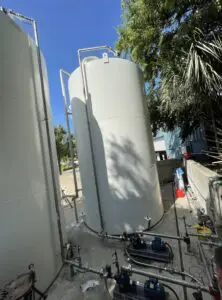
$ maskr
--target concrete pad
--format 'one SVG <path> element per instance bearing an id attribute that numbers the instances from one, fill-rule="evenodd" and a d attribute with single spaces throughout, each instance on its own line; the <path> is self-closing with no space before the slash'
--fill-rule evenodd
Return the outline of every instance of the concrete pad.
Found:
<path id="1" fill-rule="evenodd" d="M 73 209 L 66 208 L 65 213 L 67 220 L 67 224 L 69 240 L 81 247 L 81 255 L 83 264 L 89 265 L 99 269 L 107 264 L 113 264 L 112 255 L 116 249 L 118 254 L 120 265 L 128 265 L 124 252 L 124 242 L 99 239 L 95 234 L 93 234 L 82 224 L 75 226 Z M 65 300 L 74 299 L 90 299 L 94 300 L 101 299 L 111 299 L 105 288 L 103 279 L 100 279 L 100 286 L 88 291 L 83 294 L 80 289 L 80 285 L 88 280 L 94 279 L 98 280 L 98 276 L 88 273 L 80 273 L 74 277 L 72 281 L 67 280 L 69 272 L 66 267 L 65 271 L 57 281 L 50 294 L 48 300 L 54 300 L 61 299 Z M 185 271 L 191 274 L 203 285 L 207 286 L 208 284 L 205 270 L 201 261 L 198 248 L 198 241 L 196 237 L 193 237 L 191 247 L 193 253 L 188 253 L 185 242 L 181 242 Z M 165 212 L 163 219 L 152 231 L 153 232 L 173 235 L 177 235 L 174 210 L 171 184 L 166 184 L 161 187 L 163 202 L 164 202 Z M 191 200 L 186 198 L 177 199 L 176 204 L 179 224 L 180 234 L 184 237 L 185 231 L 183 221 L 183 216 L 186 216 L 186 220 L 188 224 L 196 224 L 196 212 Z M 178 248 L 178 240 L 163 239 L 171 245 L 174 253 L 174 259 L 167 267 L 180 270 L 180 262 Z M 178 286 L 169 284 L 178 294 L 180 299 L 184 299 L 183 294 L 183 289 Z M 204 249 L 209 263 L 213 252 L 207 245 Z M 133 267 L 157 274 L 160 271 L 149 268 L 141 268 L 134 264 Z M 161 272 L 162 275 L 181 279 L 181 276 L 165 272 Z M 141 276 L 133 275 L 133 279 L 143 282 L 147 279 Z M 188 299 L 193 299 L 193 290 L 187 288 Z M 212 299 L 209 295 L 204 292 L 203 299 L 205 300 Z M 81 200 L 79 200 L 78 206 L 82 208 L 84 214 L 84 209 Z M 148 262 L 157 265 L 165 266 L 163 264 L 154 262 Z M 170 295 L 169 299 L 176 299 L 170 291 Z M 112 265 L 113 272 L 116 268 Z M 188 277 L 187 281 L 191 281 Z"/>

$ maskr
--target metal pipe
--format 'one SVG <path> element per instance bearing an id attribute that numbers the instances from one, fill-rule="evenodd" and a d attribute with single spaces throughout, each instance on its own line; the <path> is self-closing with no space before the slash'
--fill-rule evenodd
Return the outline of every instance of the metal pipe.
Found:
<path id="1" fill-rule="evenodd" d="M 69 121 L 69 113 L 68 109 L 67 98 L 65 90 L 65 86 L 64 82 L 63 75 L 64 74 L 69 77 L 70 77 L 70 73 L 67 72 L 62 69 L 60 69 L 60 80 L 62 92 L 63 99 L 64 101 L 64 107 L 66 120 L 66 124 L 68 133 L 69 150 L 71 158 L 72 163 L 73 177 L 74 184 L 75 190 L 75 197 L 78 198 L 78 187 L 76 173 L 76 167 L 74 161 L 74 155 L 72 146 L 71 133 Z M 79 223 L 78 216 L 76 222 Z"/>
<path id="2" fill-rule="evenodd" d="M 92 267 L 86 266 L 81 264 L 81 265 L 72 261 L 68 260 L 63 261 L 67 264 L 83 270 L 96 274 L 100 276 L 103 276 L 104 274 L 103 270 L 102 269 L 100 270 L 96 269 Z"/>
<path id="3" fill-rule="evenodd" d="M 73 196 L 72 200 L 74 203 L 74 210 L 76 222 L 78 224 L 79 223 L 78 212 L 76 203 L 76 199 L 78 198 L 74 197 Z"/>
<path id="4" fill-rule="evenodd" d="M 174 204 L 174 208 L 175 220 L 176 224 L 177 236 L 180 236 L 179 225 L 178 219 L 176 206 L 176 202 L 174 188 L 174 182 L 172 182 L 172 191 Z M 178 239 L 178 244 L 179 252 L 180 262 L 181 272 L 183 273 L 185 272 L 183 260 L 182 249 L 181 245 L 181 241 L 182 240 Z M 184 300 L 188 300 L 187 290 L 185 286 L 183 286 Z M 182 279 L 185 280 L 185 276 L 183 275 L 182 274 Z"/>
<path id="5" fill-rule="evenodd" d="M 63 269 L 65 264 L 64 265 L 64 261 L 61 266 L 51 282 L 44 291 L 43 294 L 46 295 L 47 295 L 48 292 L 54 284 L 55 282 L 58 278 L 60 274 Z M 41 296 L 38 300 L 42 299 Z"/>
<path id="6" fill-rule="evenodd" d="M 195 284 L 187 281 L 176 279 L 177 278 L 167 277 L 162 275 L 144 271 L 134 268 L 133 268 L 130 266 L 122 266 L 122 269 L 130 272 L 133 274 L 135 274 L 147 277 L 153 278 L 174 284 L 179 285 L 183 287 L 192 288 L 190 289 L 200 290 L 204 292 L 210 293 L 207 287 Z"/>
<path id="7" fill-rule="evenodd" d="M 200 284 L 201 286 L 201 282 L 196 279 L 195 277 L 190 274 L 186 272 L 181 272 L 175 269 L 173 269 L 165 267 L 155 265 L 151 264 L 144 263 L 137 261 L 130 256 L 127 250 L 125 250 L 127 255 L 128 256 L 130 261 L 143 267 L 156 269 L 160 271 L 164 271 L 172 274 L 176 274 L 182 276 L 182 275 L 186 276 L 190 278 L 194 281 Z"/>
<path id="8" fill-rule="evenodd" d="M 136 231 L 136 233 L 143 235 L 150 236 L 154 236 L 155 238 L 155 236 L 159 237 L 172 239 L 176 240 L 180 240 L 182 241 L 185 239 L 181 236 L 174 236 L 160 233 L 146 232 L 140 231 Z"/>
<path id="9" fill-rule="evenodd" d="M 0 11 L 1 11 L 5 12 L 4 11 L 8 14 L 10 14 L 16 16 L 17 18 L 25 20 L 31 23 L 34 22 L 34 19 L 31 18 L 23 15 L 14 11 L 10 9 L 7 9 L 1 6 L 0 7 Z"/>
<path id="10" fill-rule="evenodd" d="M 46 133 L 47 137 L 47 141 L 49 153 L 49 159 L 51 171 L 53 188 L 55 203 L 55 207 L 57 216 L 57 220 L 59 236 L 60 244 L 60 248 L 62 260 L 64 260 L 63 234 L 62 231 L 61 218 L 60 214 L 59 203 L 61 200 L 58 196 L 57 190 L 56 179 L 56 172 L 53 159 L 53 152 L 51 142 L 48 111 L 47 108 L 46 91 L 45 93 L 44 81 L 42 64 L 40 48 L 39 44 L 38 31 L 37 24 L 35 20 L 33 20 L 33 26 L 35 39 L 37 50 L 37 55 L 39 70 L 40 79 L 42 96 L 43 102 L 43 106 L 45 118 Z"/>
<path id="11" fill-rule="evenodd" d="M 113 235 L 103 234 L 98 233 L 98 236 L 102 238 L 112 239 L 113 240 L 117 240 L 124 241 L 125 240 L 123 236 L 119 235 L 121 236 L 116 235 L 118 236 Z"/>
<path id="12" fill-rule="evenodd" d="M 159 233 L 147 232 L 140 231 L 136 231 L 136 233 L 143 235 L 152 236 L 156 236 L 164 238 L 168 238 L 171 239 L 184 241 L 184 237 L 180 236 L 174 236 L 166 234 Z M 188 236 L 199 237 L 203 237 L 215 239 L 218 239 L 218 236 L 216 235 L 204 234 L 188 233 Z"/>
<path id="13" fill-rule="evenodd" d="M 222 245 L 222 243 L 208 242 L 204 241 L 200 241 L 200 244 L 203 245 L 213 246 L 217 247 L 221 247 Z"/>
<path id="14" fill-rule="evenodd" d="M 212 277 L 209 270 L 205 255 L 200 243 L 199 244 L 199 249 L 202 260 L 203 261 L 204 267 L 205 268 L 209 283 L 209 287 L 210 286 L 212 285 Z"/>
<path id="15" fill-rule="evenodd" d="M 109 46 L 105 45 L 100 46 L 86 48 L 82 48 L 78 49 L 78 57 L 80 62 L 81 58 L 81 52 L 85 52 L 94 51 L 105 49 L 112 53 L 116 56 L 117 54 L 117 52 Z"/>
<path id="16" fill-rule="evenodd" d="M 106 231 L 105 230 L 104 222 L 103 218 L 101 201 L 99 187 L 97 170 L 95 161 L 95 157 L 93 145 L 92 133 L 91 129 L 90 122 L 88 107 L 88 92 L 86 78 L 85 69 L 83 66 L 83 62 L 81 61 L 80 52 L 81 51 L 83 51 L 83 49 L 79 49 L 81 50 L 78 50 L 78 56 L 81 73 L 84 91 L 85 101 L 86 116 L 87 120 L 87 124 L 89 136 L 90 147 L 92 159 L 93 169 L 96 190 L 98 203 L 98 207 L 100 219 L 100 223 L 102 232 Z"/>
<path id="17" fill-rule="evenodd" d="M 203 237 L 207 238 L 218 239 L 218 236 L 217 235 L 203 234 L 189 233 L 188 234 L 189 236 L 198 237 Z"/>
<path id="18" fill-rule="evenodd" d="M 128 271 L 133 274 L 137 274 L 143 276 L 152 278 L 156 278 L 159 280 L 167 282 L 185 287 L 187 287 L 196 290 L 200 290 L 204 292 L 210 293 L 208 289 L 200 284 L 196 284 L 189 282 L 177 279 L 170 277 L 168 277 L 161 275 L 149 272 L 144 271 L 134 268 L 130 266 L 122 266 L 122 269 Z M 103 269 L 99 270 L 95 268 L 79 264 L 69 260 L 65 260 L 65 263 L 71 266 L 73 266 L 82 270 L 84 270 L 100 276 L 105 276 L 104 271 Z"/>
<path id="19" fill-rule="evenodd" d="M 72 76 L 70 75 L 72 74 L 67 71 L 63 69 L 60 69 L 60 73 L 62 73 L 68 76 L 68 77 Z M 65 93 L 64 85 L 63 85 L 62 90 L 63 88 Z"/>

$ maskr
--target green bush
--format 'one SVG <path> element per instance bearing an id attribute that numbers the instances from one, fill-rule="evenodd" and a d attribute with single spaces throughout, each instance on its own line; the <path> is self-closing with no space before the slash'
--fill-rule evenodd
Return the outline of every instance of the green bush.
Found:
<path id="1" fill-rule="evenodd" d="M 64 165 L 62 167 L 62 171 L 64 171 L 72 169 L 72 166 Z"/>

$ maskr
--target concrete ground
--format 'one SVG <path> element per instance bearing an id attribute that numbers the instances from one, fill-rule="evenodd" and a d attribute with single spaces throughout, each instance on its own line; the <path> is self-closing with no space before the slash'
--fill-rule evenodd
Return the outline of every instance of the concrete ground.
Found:
<path id="1" fill-rule="evenodd" d="M 77 226 L 75 220 L 73 207 L 65 205 L 64 210 L 68 235 L 72 243 L 81 247 L 81 255 L 83 264 L 89 265 L 99 269 L 107 264 L 112 264 L 112 253 L 116 250 L 118 254 L 120 265 L 128 265 L 129 263 L 125 258 L 123 249 L 124 247 L 123 242 L 106 240 L 102 240 L 87 230 L 83 223 Z M 110 295 L 108 294 L 102 279 L 97 276 L 90 273 L 80 273 L 70 280 L 69 271 L 66 267 L 49 294 L 48 300 L 55 300 L 88 299 L 95 300 L 110 299 Z M 192 237 L 191 253 L 188 252 L 184 242 L 181 243 L 185 271 L 193 276 L 203 285 L 208 286 L 208 282 L 205 269 L 201 260 L 198 248 L 198 241 L 196 237 Z M 161 223 L 152 230 L 153 232 L 173 235 L 177 235 L 174 210 L 171 184 L 164 184 L 161 188 L 163 203 L 164 203 L 165 213 Z M 184 237 L 184 229 L 183 216 L 185 216 L 188 224 L 196 224 L 196 215 L 195 206 L 192 199 L 182 198 L 176 201 L 180 233 Z M 172 269 L 180 270 L 180 263 L 178 247 L 178 242 L 175 240 L 163 239 L 171 245 L 174 253 L 174 261 L 167 266 Z M 73 193 L 72 176 L 72 172 L 65 172 L 61 177 L 61 185 L 66 187 L 68 193 Z M 100 285 L 83 293 L 79 287 L 88 280 L 99 280 Z M 178 294 L 180 299 L 184 299 L 183 293 L 183 289 L 177 285 L 169 284 Z M 84 206 L 80 198 L 77 202 L 78 213 L 79 217 L 84 213 Z M 206 246 L 204 248 L 209 264 L 214 250 Z M 161 275 L 181 279 L 181 276 L 162 272 Z M 141 276 L 133 275 L 133 279 L 143 282 L 147 279 Z M 188 299 L 194 299 L 192 295 L 193 290 L 187 289 Z M 141 268 L 154 273 L 159 273 L 159 271 L 149 268 Z M 205 300 L 212 299 L 209 295 L 204 292 L 203 299 Z M 176 299 L 174 295 L 169 291 L 169 299 Z M 77 173 L 78 182 L 80 183 L 79 173 Z M 140 268 L 139 266 L 131 265 L 136 268 Z M 158 265 L 158 263 L 148 262 Z M 159 265 L 164 266 L 160 262 Z M 187 281 L 191 281 L 188 277 Z M 112 265 L 114 271 L 115 267 Z"/>

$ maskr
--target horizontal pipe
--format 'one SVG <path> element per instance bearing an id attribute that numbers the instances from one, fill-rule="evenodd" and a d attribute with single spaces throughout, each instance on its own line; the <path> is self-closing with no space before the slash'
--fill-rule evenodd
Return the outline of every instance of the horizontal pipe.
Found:
<path id="1" fill-rule="evenodd" d="M 136 231 L 137 234 L 139 234 L 147 236 L 154 236 L 165 238 L 167 238 L 171 239 L 184 241 L 184 237 L 180 236 L 174 236 L 160 233 L 146 232 L 140 231 Z M 99 237 L 104 238 L 116 240 L 120 240 L 121 241 L 126 240 L 124 236 L 121 235 L 119 236 L 104 234 L 98 234 Z M 202 234 L 188 233 L 189 236 L 198 237 L 205 237 L 218 239 L 218 236 L 216 235 Z M 221 246 L 222 244 L 213 243 L 211 244 L 217 246 L 215 245 Z M 209 244 L 210 246 L 210 241 Z"/>
<path id="2" fill-rule="evenodd" d="M 197 290 L 201 290 L 201 291 L 209 293 L 209 289 L 204 286 L 199 285 L 191 283 L 186 281 L 173 278 L 164 276 L 157 274 L 136 269 L 137 268 L 132 268 L 128 266 L 123 266 L 122 269 L 128 271 L 129 271 L 133 274 L 136 274 L 152 278 L 156 278 L 163 281 L 182 286 Z M 69 260 L 65 260 L 65 263 L 71 266 L 73 266 L 82 270 L 84 270 L 100 276 L 104 276 L 104 272 L 101 268 L 101 270 L 95 269 L 95 268 L 83 265 L 80 265 L 74 262 Z"/>
<path id="3" fill-rule="evenodd" d="M 96 274 L 100 276 L 103 276 L 104 274 L 103 270 L 102 269 L 100 270 L 96 269 L 92 267 L 90 267 L 83 265 L 79 265 L 79 264 L 69 260 L 65 260 L 65 263 L 69 265 L 73 266 L 82 270 L 83 270 Z"/>
<path id="4" fill-rule="evenodd" d="M 192 233 L 188 233 L 189 236 L 198 237 L 203 237 L 207 238 L 218 239 L 218 236 L 217 235 L 205 234 L 200 234 Z"/>
<path id="5" fill-rule="evenodd" d="M 180 236 L 174 236 L 160 233 L 146 232 L 137 231 L 136 233 L 143 235 L 152 236 L 157 236 L 159 237 L 172 239 L 177 240 L 184 240 L 184 238 Z"/>
<path id="6" fill-rule="evenodd" d="M 200 241 L 200 244 L 203 245 L 213 246 L 217 247 L 221 247 L 222 245 L 222 243 L 208 242 L 204 241 Z"/>
<path id="7" fill-rule="evenodd" d="M 78 49 L 78 53 L 80 54 L 80 52 L 97 51 L 95 50 L 105 49 L 109 50 L 111 52 L 116 55 L 117 54 L 115 50 L 110 47 L 106 45 L 102 45 L 102 46 L 91 47 L 87 48 L 82 48 Z"/>
<path id="8" fill-rule="evenodd" d="M 104 238 L 115 240 L 119 240 L 122 241 L 126 239 L 124 237 L 120 235 L 121 236 L 116 235 L 118 236 L 113 235 L 103 234 L 98 234 L 99 237 Z"/>
<path id="9" fill-rule="evenodd" d="M 195 277 L 190 274 L 186 272 L 182 272 L 175 269 L 173 269 L 166 267 L 159 266 L 151 264 L 144 263 L 137 261 L 130 256 L 127 250 L 126 249 L 126 253 L 129 258 L 129 260 L 133 263 L 137 264 L 143 267 L 156 269 L 160 271 L 164 271 L 169 273 L 178 275 L 182 276 L 182 275 L 190 278 L 194 281 L 198 283 L 199 284 L 201 284 L 202 283 L 195 278 Z"/>
<path id="10" fill-rule="evenodd" d="M 0 9 L 0 11 L 5 11 L 9 14 L 16 16 L 18 18 L 23 19 L 30 22 L 34 22 L 34 19 L 23 15 L 14 11 L 10 9 L 7 9 L 1 6 Z"/>
<path id="11" fill-rule="evenodd" d="M 185 287 L 192 288 L 190 289 L 200 290 L 204 292 L 210 293 L 207 287 L 199 285 L 189 282 L 182 280 L 177 279 L 170 277 L 168 277 L 161 275 L 149 272 L 144 271 L 134 268 L 132 268 L 128 266 L 123 266 L 122 269 L 128 271 L 129 271 L 133 274 L 137 274 L 143 276 L 153 278 L 167 282 Z"/>
<path id="12" fill-rule="evenodd" d="M 172 239 L 179 240 L 184 240 L 184 238 L 180 236 L 174 236 L 160 233 L 146 232 L 137 231 L 136 233 L 143 235 L 152 236 L 159 236 L 159 237 Z M 211 238 L 218 239 L 218 236 L 217 235 L 205 234 L 189 233 L 188 234 L 189 236 L 198 237 L 207 237 Z"/>

